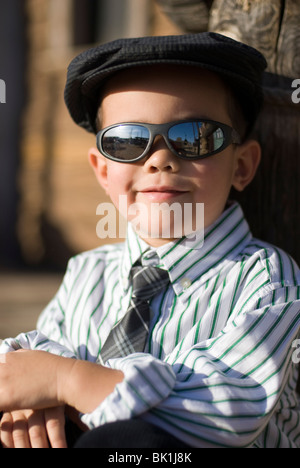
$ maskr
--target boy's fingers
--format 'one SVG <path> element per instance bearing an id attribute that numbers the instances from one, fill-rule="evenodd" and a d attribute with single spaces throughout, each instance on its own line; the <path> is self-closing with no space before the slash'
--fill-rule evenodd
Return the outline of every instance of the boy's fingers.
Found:
<path id="1" fill-rule="evenodd" d="M 14 446 L 12 434 L 13 426 L 13 421 L 12 414 L 10 413 L 4 413 L 1 420 L 1 426 L 0 433 L 1 443 L 3 448 L 14 448 Z"/>
<path id="2" fill-rule="evenodd" d="M 52 408 L 45 410 L 45 423 L 47 431 L 49 441 L 52 448 L 67 448 L 67 445 L 65 431 L 65 420 L 64 407 L 55 407 L 57 408 Z"/>
<path id="3" fill-rule="evenodd" d="M 23 411 L 17 411 L 10 413 L 4 413 L 1 422 L 1 442 L 4 448 L 29 448 L 31 447 L 28 434 L 28 429 L 27 420 L 25 416 Z"/>
<path id="4" fill-rule="evenodd" d="M 44 415 L 44 411 L 33 411 L 27 413 L 28 419 L 28 432 L 31 448 L 48 448 L 49 446 L 45 425 Z"/>
<path id="5" fill-rule="evenodd" d="M 1 422 L 1 430 L 0 435 L 3 448 L 49 448 L 48 437 L 52 448 L 67 448 L 64 426 L 65 425 L 64 408 L 61 408 L 55 408 L 42 411 L 17 411 L 4 413 Z"/>

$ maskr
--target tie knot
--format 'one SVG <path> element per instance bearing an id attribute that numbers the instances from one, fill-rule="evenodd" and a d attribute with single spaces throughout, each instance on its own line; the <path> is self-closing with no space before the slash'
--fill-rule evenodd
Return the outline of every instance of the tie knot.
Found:
<path id="1" fill-rule="evenodd" d="M 132 284 L 133 286 L 132 297 L 135 297 L 141 300 L 147 301 L 163 290 L 167 286 L 169 282 L 169 276 L 167 271 L 160 268 L 150 267 L 137 266 L 132 268 L 131 273 Z"/>

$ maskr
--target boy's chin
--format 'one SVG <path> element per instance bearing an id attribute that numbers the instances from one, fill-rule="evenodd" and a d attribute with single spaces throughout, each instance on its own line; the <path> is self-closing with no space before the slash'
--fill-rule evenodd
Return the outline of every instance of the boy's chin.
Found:
<path id="1" fill-rule="evenodd" d="M 145 228 L 145 226 L 135 226 L 133 222 L 133 228 L 138 236 L 150 245 L 153 246 L 158 246 L 162 245 L 182 239 L 185 241 L 186 245 L 191 247 L 193 245 L 197 246 L 198 249 L 202 246 L 204 239 L 204 229 L 192 230 L 186 230 L 184 226 L 172 226 L 168 225 L 164 226 L 156 226 L 148 228 Z"/>
<path id="2" fill-rule="evenodd" d="M 187 238 L 192 239 L 203 238 L 204 226 L 204 203 L 190 204 L 183 205 L 178 203 L 169 205 L 165 203 L 161 204 L 153 204 L 149 206 L 142 203 L 134 205 L 135 211 L 130 207 L 127 213 L 127 219 L 132 225 L 136 233 L 143 239 L 156 243 L 165 243 L 175 239 Z"/>

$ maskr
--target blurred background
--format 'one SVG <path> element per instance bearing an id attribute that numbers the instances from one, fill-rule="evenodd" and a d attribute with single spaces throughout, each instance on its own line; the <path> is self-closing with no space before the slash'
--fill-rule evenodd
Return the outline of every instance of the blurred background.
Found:
<path id="1" fill-rule="evenodd" d="M 254 184 L 242 195 L 241 199 L 254 234 L 287 250 L 300 263 L 300 163 L 300 107 L 293 104 L 291 98 L 291 79 L 300 78 L 300 4 L 294 0 L 145 0 L 0 0 L 0 79 L 6 83 L 6 103 L 0 103 L 0 339 L 33 329 L 39 314 L 55 293 L 61 281 L 69 258 L 76 253 L 94 248 L 109 240 L 100 240 L 96 234 L 98 204 L 107 200 L 88 164 L 87 149 L 95 143 L 95 137 L 74 125 L 65 107 L 63 97 L 67 66 L 73 57 L 83 50 L 96 44 L 123 37 L 176 34 L 209 30 L 222 33 L 255 46 L 267 56 L 269 74 L 265 83 L 266 103 L 256 131 L 263 147 L 264 157 Z"/>
<path id="2" fill-rule="evenodd" d="M 88 165 L 87 151 L 90 146 L 95 144 L 94 136 L 83 131 L 73 123 L 64 105 L 63 94 L 67 67 L 72 58 L 81 51 L 95 44 L 123 37 L 176 33 L 180 30 L 161 10 L 154 0 L 0 0 L 0 78 L 6 82 L 6 103 L 0 103 L 0 339 L 35 328 L 36 318 L 55 293 L 61 281 L 69 258 L 76 253 L 94 248 L 104 242 L 96 236 L 96 206 L 106 198 Z"/>

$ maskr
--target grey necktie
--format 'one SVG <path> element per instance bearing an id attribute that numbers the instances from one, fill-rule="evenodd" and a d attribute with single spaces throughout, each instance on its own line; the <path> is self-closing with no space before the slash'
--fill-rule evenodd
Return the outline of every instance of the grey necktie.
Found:
<path id="1" fill-rule="evenodd" d="M 130 305 L 125 315 L 112 329 L 100 353 L 102 363 L 105 363 L 108 359 L 118 357 L 123 357 L 136 352 L 143 352 L 145 347 L 149 331 L 150 313 L 149 300 L 163 290 L 169 284 L 169 276 L 167 271 L 154 267 L 148 267 L 136 266 L 131 269 L 132 291 L 132 296 Z"/>

